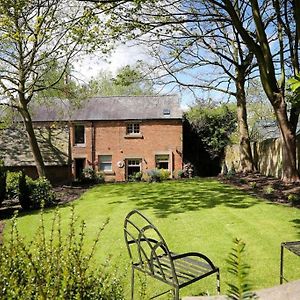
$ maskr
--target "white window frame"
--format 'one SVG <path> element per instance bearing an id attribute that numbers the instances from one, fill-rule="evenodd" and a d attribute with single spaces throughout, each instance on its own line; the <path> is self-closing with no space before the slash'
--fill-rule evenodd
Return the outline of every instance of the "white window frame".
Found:
<path id="1" fill-rule="evenodd" d="M 170 158 L 170 154 L 168 153 L 164 154 L 155 154 L 155 166 L 157 166 L 157 163 L 162 162 L 167 162 L 168 164 L 168 168 L 167 170 L 171 171 L 170 168 L 171 163 Z M 157 158 L 162 157 L 164 156 L 168 156 L 168 159 L 159 159 Z"/>
<path id="2" fill-rule="evenodd" d="M 132 123 L 127 123 L 126 126 L 126 134 L 129 135 L 141 134 L 140 125 L 140 123 L 138 122 L 130 122 Z"/>

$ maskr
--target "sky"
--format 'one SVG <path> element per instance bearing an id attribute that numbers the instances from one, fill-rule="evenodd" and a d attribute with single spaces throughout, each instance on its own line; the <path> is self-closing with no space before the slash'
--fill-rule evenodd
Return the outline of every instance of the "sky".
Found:
<path id="1" fill-rule="evenodd" d="M 147 62 L 151 61 L 152 59 L 148 54 L 148 49 L 141 45 L 135 45 L 121 44 L 114 50 L 109 58 L 104 60 L 100 54 L 96 55 L 97 54 L 82 56 L 73 64 L 75 77 L 83 83 L 87 83 L 90 79 L 94 78 L 102 71 L 110 71 L 114 76 L 119 69 L 127 65 L 132 65 L 136 64 L 139 60 Z M 159 90 L 160 94 L 178 94 L 181 99 L 181 107 L 185 110 L 191 105 L 194 100 L 189 92 L 184 92 L 179 94 L 177 88 L 173 89 L 170 86 Z"/>

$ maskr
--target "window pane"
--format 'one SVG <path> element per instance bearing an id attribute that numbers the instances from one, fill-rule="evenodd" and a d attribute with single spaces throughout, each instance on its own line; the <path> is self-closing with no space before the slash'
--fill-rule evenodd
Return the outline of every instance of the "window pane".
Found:
<path id="1" fill-rule="evenodd" d="M 111 171 L 112 169 L 112 164 L 110 163 L 100 163 L 100 170 L 103 171 Z"/>
<path id="2" fill-rule="evenodd" d="M 75 130 L 75 136 L 74 140 L 75 144 L 84 144 L 85 142 L 85 129 L 84 125 L 75 125 L 74 132 Z"/>
<path id="3" fill-rule="evenodd" d="M 127 134 L 138 133 L 140 133 L 140 124 L 138 123 L 129 123 L 131 124 L 127 124 Z"/>
<path id="4" fill-rule="evenodd" d="M 112 155 L 100 155 L 99 158 L 99 167 L 101 171 L 112 171 Z"/>
<path id="5" fill-rule="evenodd" d="M 100 158 L 101 162 L 111 162 L 112 160 L 112 155 L 101 155 Z"/>

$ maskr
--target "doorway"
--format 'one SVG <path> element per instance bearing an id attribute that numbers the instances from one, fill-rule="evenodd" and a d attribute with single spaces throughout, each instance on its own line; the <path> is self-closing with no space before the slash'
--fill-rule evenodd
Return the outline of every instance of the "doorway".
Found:
<path id="1" fill-rule="evenodd" d="M 131 179 L 132 176 L 136 173 L 141 171 L 141 163 L 142 159 L 138 158 L 140 159 L 126 159 L 126 179 L 127 181 Z"/>
<path id="2" fill-rule="evenodd" d="M 75 179 L 80 179 L 84 168 L 85 166 L 85 158 L 76 158 L 75 161 Z"/>

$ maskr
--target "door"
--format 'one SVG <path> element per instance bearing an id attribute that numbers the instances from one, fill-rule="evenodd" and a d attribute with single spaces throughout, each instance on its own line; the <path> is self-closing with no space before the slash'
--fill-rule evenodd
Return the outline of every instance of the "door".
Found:
<path id="1" fill-rule="evenodd" d="M 141 171 L 141 163 L 142 159 L 140 158 L 136 159 L 126 159 L 126 180 L 130 180 L 132 176 L 136 173 Z"/>
<path id="2" fill-rule="evenodd" d="M 80 179 L 81 176 L 84 168 L 85 166 L 85 158 L 76 158 L 75 161 L 75 177 L 76 179 Z"/>

